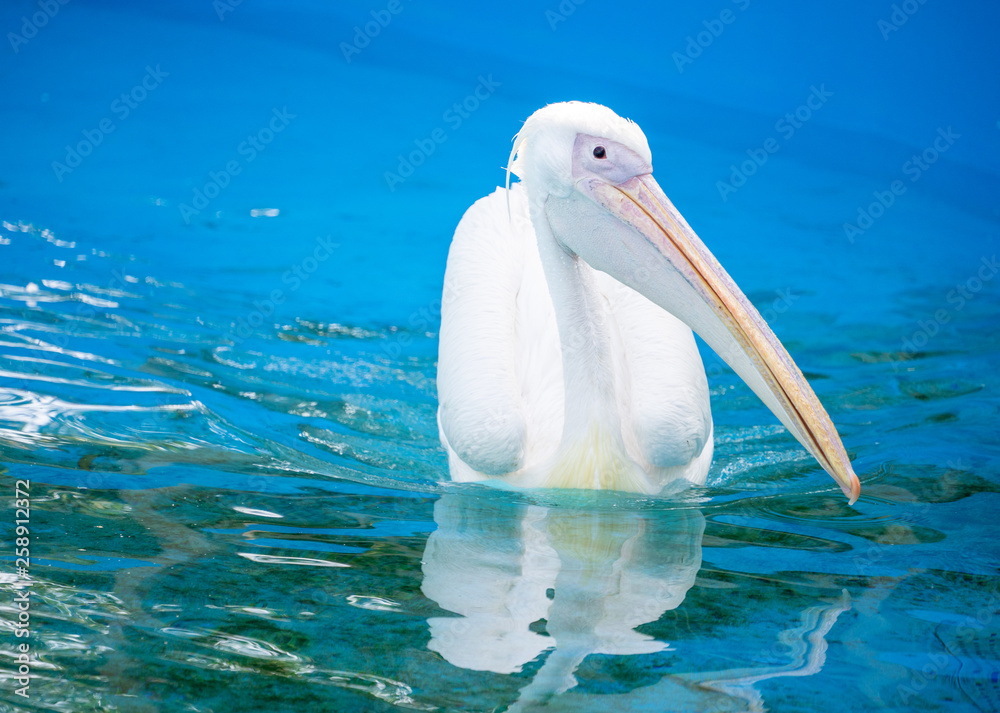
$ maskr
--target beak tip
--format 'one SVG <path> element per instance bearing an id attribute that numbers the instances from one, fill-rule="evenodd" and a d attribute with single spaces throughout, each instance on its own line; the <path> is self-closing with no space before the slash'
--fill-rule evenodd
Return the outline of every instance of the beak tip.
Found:
<path id="1" fill-rule="evenodd" d="M 853 471 L 849 471 L 849 479 L 847 485 L 842 485 L 842 489 L 845 495 L 848 497 L 849 503 L 852 507 L 859 498 L 861 489 L 860 482 L 856 475 Z"/>

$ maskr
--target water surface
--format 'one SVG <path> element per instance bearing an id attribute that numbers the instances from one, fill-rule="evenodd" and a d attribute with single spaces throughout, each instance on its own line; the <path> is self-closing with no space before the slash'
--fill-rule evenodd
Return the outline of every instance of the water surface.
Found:
<path id="1" fill-rule="evenodd" d="M 8 115 L 23 140 L 4 139 L 10 162 L 0 170 L 0 484 L 12 504 L 16 480 L 30 480 L 32 697 L 16 696 L 14 634 L 3 641 L 1 711 L 198 711 L 579 710 L 717 711 L 912 710 L 984 711 L 1000 709 L 998 465 L 997 215 L 990 208 L 916 183 L 872 229 L 851 244 L 841 226 L 897 173 L 844 170 L 840 159 L 787 145 L 737 194 L 722 202 L 714 185 L 752 142 L 730 111 L 686 103 L 713 131 L 679 130 L 663 97 L 607 87 L 605 101 L 632 96 L 630 111 L 649 134 L 660 182 L 789 347 L 839 428 L 863 485 L 854 507 L 728 367 L 705 349 L 716 429 L 716 456 L 707 485 L 670 499 L 609 493 L 519 492 L 450 483 L 437 437 L 435 371 L 441 283 L 450 232 L 467 205 L 502 181 L 509 138 L 546 92 L 491 55 L 470 55 L 468 76 L 410 74 L 402 58 L 349 66 L 336 51 L 289 39 L 302 25 L 233 29 L 215 19 L 147 18 L 107 3 L 68 5 L 11 66 Z M 157 61 L 171 74 L 78 169 L 58 182 L 48 165 Z M 491 69 L 505 83 L 396 191 L 383 174 Z M 203 212 L 186 224 L 179 207 L 230 159 L 244 161 L 238 145 L 285 106 L 296 117 Z M 4 621 L 11 633 L 18 614 L 13 507 L 2 538 Z M 968 196 L 982 190 L 982 170 L 956 164 L 941 168 L 969 185 Z M 808 129 L 848 147 L 858 136 L 814 123 Z M 109 39 L 103 54 L 73 63 L 96 37 Z"/>

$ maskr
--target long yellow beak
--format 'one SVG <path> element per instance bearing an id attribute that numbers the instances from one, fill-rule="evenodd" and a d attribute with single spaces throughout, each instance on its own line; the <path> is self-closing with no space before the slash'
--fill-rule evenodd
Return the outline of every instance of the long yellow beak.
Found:
<path id="1" fill-rule="evenodd" d="M 651 175 L 636 176 L 617 186 L 591 178 L 578 188 L 641 235 L 657 253 L 633 247 L 632 265 L 649 265 L 649 253 L 658 263 L 660 255 L 690 288 L 681 295 L 656 299 L 656 288 L 648 284 L 649 270 L 644 266 L 624 281 L 666 308 L 691 327 L 737 372 L 839 485 L 852 505 L 860 495 L 860 484 L 833 423 L 804 376 L 762 317 L 672 204 Z"/>

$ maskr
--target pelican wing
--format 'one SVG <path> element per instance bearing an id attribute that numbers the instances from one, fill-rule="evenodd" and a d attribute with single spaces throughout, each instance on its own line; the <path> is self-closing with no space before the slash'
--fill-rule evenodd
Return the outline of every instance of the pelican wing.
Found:
<path id="1" fill-rule="evenodd" d="M 442 440 L 449 451 L 452 479 L 461 481 L 478 480 L 488 476 L 504 475 L 518 470 L 523 464 L 526 428 L 517 365 L 517 297 L 524 268 L 525 245 L 535 237 L 523 215 L 521 191 L 511 191 L 517 220 L 510 218 L 506 189 L 498 188 L 494 193 L 477 201 L 468 209 L 456 229 L 447 259 L 438 362 L 439 424 Z"/>

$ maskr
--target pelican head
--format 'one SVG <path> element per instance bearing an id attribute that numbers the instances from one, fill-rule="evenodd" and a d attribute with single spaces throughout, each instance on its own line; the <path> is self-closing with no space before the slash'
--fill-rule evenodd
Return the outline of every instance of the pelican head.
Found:
<path id="1" fill-rule="evenodd" d="M 747 384 L 837 483 L 852 503 L 860 496 L 860 484 L 833 423 L 798 367 L 761 316 L 669 200 L 652 176 L 652 157 L 646 137 L 636 124 L 597 104 L 568 102 L 548 105 L 529 117 L 514 142 L 511 171 L 521 179 L 529 199 L 532 222 L 541 241 L 550 235 L 563 250 L 630 287 L 691 327 Z"/>

